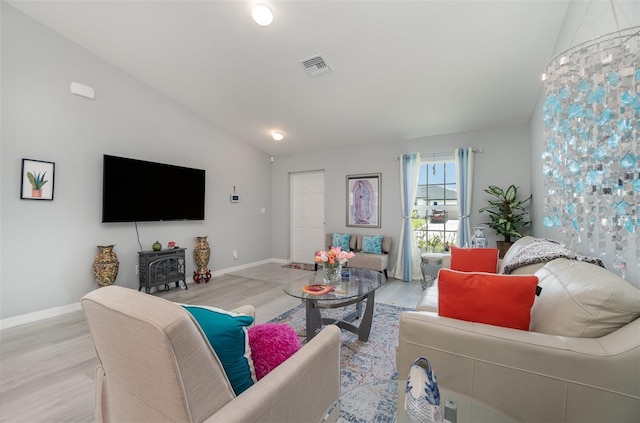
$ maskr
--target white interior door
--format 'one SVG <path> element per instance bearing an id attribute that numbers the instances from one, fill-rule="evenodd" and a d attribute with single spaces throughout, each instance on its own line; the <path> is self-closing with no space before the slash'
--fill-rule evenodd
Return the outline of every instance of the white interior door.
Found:
<path id="1" fill-rule="evenodd" d="M 323 249 L 325 231 L 324 200 L 325 196 L 324 183 L 324 171 L 292 173 L 291 178 L 291 257 L 293 262 L 304 263 L 313 263 L 315 251 Z"/>

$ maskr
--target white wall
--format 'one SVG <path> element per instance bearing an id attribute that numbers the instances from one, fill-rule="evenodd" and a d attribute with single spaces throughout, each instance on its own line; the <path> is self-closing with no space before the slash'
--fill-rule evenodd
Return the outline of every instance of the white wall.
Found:
<path id="1" fill-rule="evenodd" d="M 485 205 L 490 196 L 483 191 L 489 185 L 507 186 L 513 184 L 521 187 L 522 196 L 529 196 L 530 159 L 529 154 L 530 136 L 528 124 L 511 127 L 443 135 L 369 145 L 365 148 L 358 148 L 276 157 L 273 165 L 272 182 L 273 204 L 273 257 L 290 258 L 290 234 L 289 173 L 325 169 L 326 213 L 326 232 L 345 232 L 361 234 L 382 234 L 394 237 L 390 260 L 394 265 L 402 219 L 400 192 L 400 162 L 394 158 L 405 153 L 432 153 L 451 152 L 457 147 L 473 147 L 482 148 L 484 152 L 476 155 L 474 176 L 472 225 L 480 225 L 487 220 L 485 216 L 480 216 L 478 210 Z M 346 174 L 382 173 L 381 204 L 381 228 L 346 228 Z M 497 238 L 492 230 L 486 230 L 491 245 Z"/>
<path id="2" fill-rule="evenodd" d="M 114 244 L 120 260 L 120 271 L 115 284 L 138 288 L 135 266 L 139 249 L 134 224 L 101 224 L 102 157 L 104 153 L 206 169 L 206 221 L 142 223 L 138 225 L 142 247 L 148 250 L 156 239 L 164 245 L 171 239 L 187 249 L 187 273 L 191 275 L 195 267 L 192 254 L 196 236 L 207 234 L 213 251 L 209 266 L 213 271 L 271 258 L 271 165 L 266 154 L 230 136 L 197 115 L 27 17 L 2 1 L 2 82 L 1 178 L 1 228 L 0 319 L 7 318 L 77 303 L 82 296 L 96 287 L 91 268 L 97 245 Z M 54 201 L 20 200 L 21 158 L 56 162 Z M 97 98 L 93 101 L 70 94 L 69 87 L 73 80 L 95 88 Z M 235 185 L 243 201 L 232 205 L 229 197 Z M 233 248 L 238 250 L 239 260 L 232 259 Z M 263 206 L 268 213 L 258 213 Z"/>
<path id="3" fill-rule="evenodd" d="M 610 2 L 591 2 L 573 1 L 570 5 L 562 29 L 551 57 L 573 46 L 611 32 L 632 26 L 640 25 L 640 1 L 615 1 L 616 13 L 619 27 L 616 23 Z M 541 91 L 531 121 L 531 150 L 532 164 L 531 187 L 534 198 L 543 198 L 545 194 L 541 155 L 545 147 L 544 128 L 542 117 L 542 106 L 544 99 L 544 94 L 541 82 Z M 562 236 L 557 229 L 544 227 L 541 223 L 544 216 L 543 201 L 533 203 L 532 210 L 532 217 L 534 222 L 533 233 L 536 236 L 560 240 Z M 627 280 L 636 286 L 640 287 L 640 262 L 636 256 L 634 261 L 629 262 Z M 609 247 L 607 254 L 602 256 L 602 251 L 597 252 L 609 270 L 614 270 L 612 265 L 614 258 Z M 632 240 L 629 251 L 635 251 Z M 590 251 L 581 251 L 582 254 L 591 255 Z M 541 75 L 545 70 L 541 69 Z"/>
<path id="4" fill-rule="evenodd" d="M 135 269 L 138 247 L 134 224 L 100 224 L 102 155 L 106 153 L 207 169 L 207 218 L 204 222 L 146 223 L 139 224 L 141 242 L 146 250 L 156 239 L 164 244 L 171 239 L 188 248 L 188 273 L 195 268 L 190 254 L 197 235 L 208 235 L 213 250 L 210 266 L 214 271 L 274 257 L 284 259 L 290 258 L 289 207 L 289 172 L 324 169 L 327 174 L 326 231 L 345 231 L 345 175 L 382 172 L 382 229 L 349 228 L 349 232 L 388 234 L 397 242 L 401 222 L 398 154 L 413 152 L 446 152 L 463 145 L 484 148 L 484 153 L 476 155 L 476 164 L 472 226 L 485 222 L 476 211 L 487 202 L 483 188 L 491 184 L 505 186 L 512 183 L 520 186 L 523 194 L 533 193 L 531 234 L 554 238 L 541 224 L 543 203 L 541 99 L 536 107 L 530 127 L 527 125 L 390 142 L 354 149 L 277 157 L 272 165 L 265 154 L 227 134 L 209 122 L 44 27 L 2 2 L 2 44 L 1 85 L 2 127 L 0 135 L 0 319 L 72 304 L 96 286 L 90 269 L 98 244 L 115 243 L 121 266 L 117 284 L 137 288 Z M 616 30 L 609 2 L 572 2 L 555 53 L 598 35 Z M 19 200 L 20 167 L 22 157 L 56 162 L 55 198 L 53 202 Z M 618 19 L 623 27 L 629 18 L 634 25 L 640 24 L 640 2 L 623 1 Z M 69 85 L 73 80 L 96 88 L 97 96 L 93 102 L 70 94 Z M 243 202 L 232 205 L 227 198 L 235 184 Z M 233 260 L 231 250 L 238 249 L 239 260 Z M 491 243 L 496 235 L 488 231 Z M 267 214 L 258 213 L 264 206 Z"/>

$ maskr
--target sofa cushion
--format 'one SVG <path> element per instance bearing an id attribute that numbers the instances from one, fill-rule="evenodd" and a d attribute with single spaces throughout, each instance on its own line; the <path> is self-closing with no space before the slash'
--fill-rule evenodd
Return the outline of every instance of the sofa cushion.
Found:
<path id="1" fill-rule="evenodd" d="M 254 321 L 253 317 L 220 309 L 215 307 L 188 305 L 182 304 L 184 308 L 190 312 L 201 328 L 220 361 L 236 395 L 238 395 L 250 387 L 257 381 L 252 361 L 247 329 Z"/>
<path id="2" fill-rule="evenodd" d="M 285 361 L 301 348 L 301 342 L 295 330 L 287 324 L 283 323 L 265 323 L 253 326 L 248 329 L 249 342 L 251 349 L 252 359 L 255 369 L 256 379 L 260 380 L 270 372 Z"/>
<path id="3" fill-rule="evenodd" d="M 463 272 L 446 269 L 440 269 L 438 276 L 438 315 L 445 317 L 517 329 L 528 330 L 530 323 L 530 311 L 533 304 L 539 279 L 532 275 L 499 275 L 494 273 L 474 272 Z"/>
<path id="4" fill-rule="evenodd" d="M 428 287 L 420 298 L 419 302 L 415 306 L 416 311 L 425 311 L 437 313 L 438 309 L 438 285 L 437 287 L 438 280 L 436 279 L 431 286 Z"/>
<path id="5" fill-rule="evenodd" d="M 382 234 L 377 236 L 363 236 L 362 247 L 362 252 L 365 253 L 382 254 L 382 242 L 383 238 Z"/>
<path id="6" fill-rule="evenodd" d="M 332 241 L 331 246 L 338 247 L 340 247 L 342 250 L 347 252 L 350 251 L 350 245 L 351 235 L 347 233 L 343 234 L 335 233 L 332 236 Z"/>
<path id="7" fill-rule="evenodd" d="M 536 273 L 540 280 L 541 291 L 532 308 L 532 316 L 530 330 L 547 334 L 574 337 L 594 338 L 606 335 L 634 320 L 640 316 L 640 290 L 613 273 L 599 266 L 585 262 L 559 258 L 549 262 Z"/>
<path id="8" fill-rule="evenodd" d="M 389 256 L 386 254 L 374 254 L 358 252 L 359 253 L 355 253 L 355 257 L 348 260 L 348 267 L 369 269 L 379 271 L 381 272 L 388 268 L 388 264 Z"/>
<path id="9" fill-rule="evenodd" d="M 450 267 L 452 270 L 470 272 L 483 272 L 496 273 L 497 269 L 499 252 L 497 248 L 463 248 L 452 246 L 451 249 L 451 263 Z"/>

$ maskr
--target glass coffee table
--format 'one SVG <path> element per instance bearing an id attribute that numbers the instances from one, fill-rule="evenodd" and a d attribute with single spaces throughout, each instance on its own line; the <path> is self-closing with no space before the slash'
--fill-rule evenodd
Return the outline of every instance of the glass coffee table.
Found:
<path id="1" fill-rule="evenodd" d="M 375 383 L 363 385 L 344 394 L 329 407 L 322 422 L 333 423 L 343 422 L 358 423 L 376 422 L 405 423 L 410 422 L 404 408 L 406 380 L 388 380 Z M 470 396 L 439 387 L 441 398 L 441 406 L 444 412 L 445 420 L 451 423 L 514 423 L 519 421 L 495 408 Z"/>
<path id="2" fill-rule="evenodd" d="M 302 290 L 304 286 L 312 284 L 322 284 L 322 271 L 313 272 L 310 277 L 286 282 L 283 288 L 286 294 L 304 300 L 306 307 L 306 335 L 307 341 L 311 340 L 324 324 L 335 324 L 342 329 L 349 331 L 358 335 L 358 339 L 365 342 L 368 340 L 372 322 L 375 298 L 375 291 L 386 282 L 386 277 L 382 273 L 368 269 L 352 268 L 343 269 L 341 282 L 332 284 L 334 291 L 323 295 L 313 295 Z M 356 303 L 356 311 L 338 319 L 332 318 L 322 318 L 320 309 L 331 309 L 349 306 Z M 354 326 L 353 321 L 362 318 L 359 326 Z M 366 306 L 362 315 L 362 303 L 366 299 Z"/>

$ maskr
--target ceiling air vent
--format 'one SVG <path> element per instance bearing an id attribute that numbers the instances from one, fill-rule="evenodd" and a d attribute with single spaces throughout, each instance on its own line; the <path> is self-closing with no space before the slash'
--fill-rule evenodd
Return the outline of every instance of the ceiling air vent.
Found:
<path id="1" fill-rule="evenodd" d="M 320 55 L 316 55 L 300 62 L 310 76 L 316 76 L 325 73 L 330 72 L 331 68 L 324 58 Z"/>

